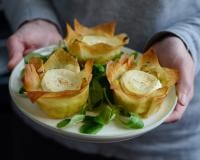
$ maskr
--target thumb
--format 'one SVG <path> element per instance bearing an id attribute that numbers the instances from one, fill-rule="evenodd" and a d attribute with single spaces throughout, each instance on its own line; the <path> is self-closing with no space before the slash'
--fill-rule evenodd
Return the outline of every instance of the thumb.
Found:
<path id="1" fill-rule="evenodd" d="M 15 36 L 11 36 L 8 40 L 6 45 L 7 45 L 9 56 L 8 69 L 10 70 L 14 68 L 14 66 L 18 64 L 19 62 L 23 57 L 24 48 L 25 48 L 23 43 L 18 39 L 19 38 Z"/>
<path id="2" fill-rule="evenodd" d="M 176 86 L 178 94 L 178 103 L 183 106 L 187 106 L 192 97 L 193 93 L 193 84 L 191 83 L 189 83 L 185 81 L 182 81 L 178 82 L 177 86 Z"/>

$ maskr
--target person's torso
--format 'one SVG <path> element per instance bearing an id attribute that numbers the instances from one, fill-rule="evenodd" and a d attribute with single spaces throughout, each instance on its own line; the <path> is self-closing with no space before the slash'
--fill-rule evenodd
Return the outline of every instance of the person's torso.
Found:
<path id="1" fill-rule="evenodd" d="M 128 46 L 134 49 L 141 51 L 144 47 L 150 38 L 157 32 L 165 29 L 183 20 L 193 16 L 200 8 L 200 0 L 66 0 L 58 0 L 60 1 L 53 0 L 54 5 L 56 10 L 62 21 L 72 24 L 75 17 L 82 23 L 89 26 L 93 26 L 101 23 L 111 21 L 115 21 L 117 25 L 117 32 L 123 32 L 127 33 L 131 40 Z"/>

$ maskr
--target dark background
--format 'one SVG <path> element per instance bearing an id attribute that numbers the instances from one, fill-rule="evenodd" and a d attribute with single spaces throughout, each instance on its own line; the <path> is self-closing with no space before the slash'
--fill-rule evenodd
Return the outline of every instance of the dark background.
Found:
<path id="1" fill-rule="evenodd" d="M 22 121 L 14 112 L 11 107 L 11 101 L 8 89 L 8 84 L 7 86 L 9 76 L 9 72 L 3 75 L 0 75 L 0 134 L 0 160 L 8 160 L 39 159 L 61 159 L 86 160 L 84 159 L 91 160 L 93 159 L 98 160 L 104 160 L 107 158 L 97 155 L 89 155 L 77 152 L 77 151 L 67 149 L 59 144 L 58 144 L 52 140 L 46 138 L 41 135 L 35 131 L 29 126 Z M 7 52 L 5 46 L 5 42 L 7 38 L 11 35 L 11 32 L 8 24 L 2 11 L 0 11 L 0 45 L 1 43 L 0 50 L 0 54 Z M 4 82 L 1 82 L 3 78 Z"/>

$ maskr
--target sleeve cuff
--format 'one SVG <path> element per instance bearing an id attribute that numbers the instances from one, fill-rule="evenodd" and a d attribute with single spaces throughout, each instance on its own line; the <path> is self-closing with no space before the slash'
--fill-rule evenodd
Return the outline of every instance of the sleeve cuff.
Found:
<path id="1" fill-rule="evenodd" d="M 38 19 L 40 19 L 48 21 L 56 26 L 58 30 L 61 34 L 62 36 L 63 34 L 63 32 L 59 22 L 55 16 L 54 14 L 49 11 L 42 11 L 42 12 L 31 14 L 33 15 L 29 14 L 31 15 L 24 15 L 19 18 L 16 18 L 11 21 L 13 21 L 11 26 L 14 31 L 16 31 L 22 24 L 26 22 L 31 21 Z"/>
<path id="2" fill-rule="evenodd" d="M 63 34 L 63 32 L 61 26 L 57 17 L 53 9 L 49 3 L 50 2 L 44 1 L 39 0 L 41 1 L 36 0 L 35 2 L 29 1 L 22 1 L 25 3 L 18 5 L 17 3 L 12 5 L 17 5 L 10 8 L 13 11 L 5 11 L 9 20 L 12 30 L 15 31 L 19 28 L 20 25 L 27 21 L 31 21 L 37 19 L 43 19 L 48 21 L 56 25 L 60 33 Z"/>

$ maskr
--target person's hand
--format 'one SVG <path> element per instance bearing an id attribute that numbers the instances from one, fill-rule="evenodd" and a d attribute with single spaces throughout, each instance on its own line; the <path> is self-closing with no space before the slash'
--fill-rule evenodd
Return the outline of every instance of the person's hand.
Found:
<path id="1" fill-rule="evenodd" d="M 7 42 L 7 49 L 8 47 L 9 56 L 8 69 L 12 69 L 23 57 L 25 55 L 33 50 L 53 44 L 59 42 L 62 38 L 57 29 L 55 25 L 46 21 L 42 20 L 36 20 L 25 23 L 24 25 L 23 25 L 10 37 L 9 38 Z"/>
<path id="2" fill-rule="evenodd" d="M 195 70 L 194 68 L 194 64 L 191 56 L 186 49 L 184 44 L 179 38 L 175 37 L 169 37 L 157 43 L 152 46 L 155 50 L 157 54 L 160 64 L 163 66 L 176 69 L 179 71 L 180 77 L 179 81 L 177 83 L 176 87 L 178 96 L 178 100 L 174 111 L 173 112 L 166 121 L 167 123 L 174 122 L 181 119 L 185 111 L 188 104 L 192 98 L 193 96 L 193 87 Z"/>

